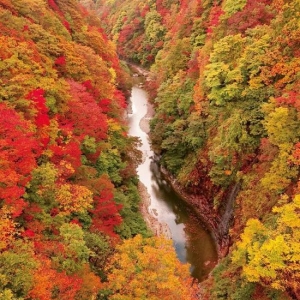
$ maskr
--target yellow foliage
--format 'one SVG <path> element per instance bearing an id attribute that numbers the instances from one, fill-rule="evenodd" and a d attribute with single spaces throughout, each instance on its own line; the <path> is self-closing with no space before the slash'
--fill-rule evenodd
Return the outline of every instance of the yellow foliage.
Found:
<path id="1" fill-rule="evenodd" d="M 117 246 L 116 251 L 110 262 L 108 270 L 109 271 L 107 287 L 114 292 L 110 299 L 133 299 L 137 300 L 144 299 L 158 300 L 165 299 L 194 299 L 194 291 L 191 285 L 192 280 L 189 274 L 189 266 L 181 264 L 176 257 L 171 241 L 161 237 L 155 237 L 146 239 L 138 235 L 132 239 L 124 241 L 121 245 Z"/>
<path id="2" fill-rule="evenodd" d="M 85 212 L 87 209 L 92 208 L 93 197 L 93 193 L 87 188 L 83 186 L 67 184 L 62 184 L 56 191 L 56 200 L 59 204 L 62 214 L 68 215 L 72 213 L 79 212 Z"/>
<path id="3" fill-rule="evenodd" d="M 10 210 L 7 206 L 3 206 L 0 210 L 0 251 L 5 250 L 11 243 L 14 239 L 14 235 L 16 234 L 16 223 L 14 222 L 10 216 Z"/>
<path id="4" fill-rule="evenodd" d="M 117 122 L 113 119 L 108 119 L 108 122 L 109 130 L 113 132 L 120 131 L 122 130 L 122 128 L 118 122 Z"/>
<path id="5" fill-rule="evenodd" d="M 277 216 L 276 225 L 274 228 L 270 226 L 264 226 L 259 220 L 253 219 L 249 220 L 243 234 L 241 236 L 241 241 L 237 243 L 237 249 L 232 252 L 232 262 L 242 267 L 244 276 L 251 282 L 261 282 L 262 284 L 271 285 L 274 289 L 283 290 L 290 288 L 296 291 L 300 288 L 299 284 L 300 280 L 300 195 L 296 195 L 293 201 L 279 207 L 275 207 L 273 211 Z"/>

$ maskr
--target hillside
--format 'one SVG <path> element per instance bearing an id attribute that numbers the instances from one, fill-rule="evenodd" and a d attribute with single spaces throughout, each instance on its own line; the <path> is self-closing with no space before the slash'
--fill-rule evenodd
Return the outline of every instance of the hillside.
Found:
<path id="1" fill-rule="evenodd" d="M 153 148 L 160 157 L 161 164 L 179 185 L 201 216 L 205 207 L 217 227 L 215 231 L 223 234 L 230 244 L 220 253 L 225 256 L 208 281 L 202 284 L 202 299 L 300 299 L 299 257 L 300 251 L 299 215 L 300 195 L 299 176 L 300 154 L 300 98 L 299 94 L 300 80 L 300 1 L 270 0 L 213 1 L 201 0 L 150 0 L 146 1 L 134 0 L 99 0 L 96 7 L 97 12 L 101 17 L 107 33 L 117 45 L 117 51 L 121 57 L 151 69 L 152 77 L 148 87 L 156 112 L 151 124 L 152 131 L 151 135 Z"/>
<path id="2" fill-rule="evenodd" d="M 119 299 L 124 294 L 134 299 L 154 294 L 152 288 L 148 286 L 149 279 L 160 299 L 179 295 L 185 299 L 192 299 L 194 294 L 187 265 L 180 264 L 170 243 L 162 238 L 152 237 L 139 211 L 140 199 L 137 187 L 136 167 L 141 160 L 141 153 L 137 149 L 138 139 L 127 135 L 125 112 L 130 85 L 130 78 L 117 56 L 114 43 L 109 41 L 97 17 L 86 10 L 74 0 L 0 0 L 0 256 L 0 299 L 7 300 L 35 299 L 40 300 L 58 299 L 63 300 Z M 139 255 L 145 252 L 149 260 L 138 260 Z M 160 285 L 155 285 L 155 276 L 161 276 Z M 138 279 L 139 287 L 132 280 L 134 273 Z M 159 258 L 153 263 L 159 252 Z"/>

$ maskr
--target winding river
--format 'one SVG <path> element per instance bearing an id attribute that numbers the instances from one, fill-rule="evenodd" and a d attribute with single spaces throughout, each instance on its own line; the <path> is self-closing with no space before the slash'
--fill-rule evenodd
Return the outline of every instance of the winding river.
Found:
<path id="1" fill-rule="evenodd" d="M 174 246 L 178 257 L 183 263 L 188 262 L 191 266 L 191 274 L 200 281 L 204 280 L 216 264 L 217 260 L 217 254 L 215 244 L 209 233 L 204 229 L 199 220 L 192 211 L 180 198 L 172 189 L 162 177 L 158 165 L 153 159 L 154 154 L 150 146 L 148 135 L 149 128 L 147 123 L 148 119 L 147 112 L 149 112 L 148 96 L 145 90 L 141 86 L 141 81 L 135 78 L 136 83 L 131 92 L 131 100 L 132 110 L 128 116 L 129 130 L 130 135 L 139 137 L 142 143 L 140 149 L 143 153 L 143 163 L 139 166 L 137 170 L 140 180 L 146 188 L 149 195 L 150 201 L 148 208 L 148 212 L 165 228 L 165 234 L 173 240 Z"/>

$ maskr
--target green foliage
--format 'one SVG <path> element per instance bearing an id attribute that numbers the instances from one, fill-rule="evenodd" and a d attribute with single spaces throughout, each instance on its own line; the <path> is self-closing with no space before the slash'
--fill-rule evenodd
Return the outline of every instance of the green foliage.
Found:
<path id="1" fill-rule="evenodd" d="M 226 16 L 230 16 L 239 11 L 243 9 L 247 2 L 246 0 L 240 0 L 236 1 L 230 0 L 225 0 L 223 6 L 223 10 L 225 11 L 226 15 Z"/>
<path id="2" fill-rule="evenodd" d="M 162 19 L 160 14 L 153 10 L 148 13 L 145 18 L 144 25 L 145 25 L 145 29 L 146 41 L 151 43 L 153 45 L 163 39 L 165 34 L 165 29 L 163 25 L 161 25 L 161 23 Z"/>
<path id="3" fill-rule="evenodd" d="M 298 2 L 229 0 L 217 1 L 150 1 L 146 4 L 141 1 L 114 1 L 114 6 L 101 2 L 108 30 L 112 29 L 120 54 L 128 59 L 134 59 L 145 65 L 146 55 L 157 53 L 152 61 L 149 89 L 154 96 L 155 114 L 151 122 L 151 140 L 154 151 L 160 155 L 163 166 L 175 176 L 176 180 L 190 191 L 205 197 L 212 207 L 222 212 L 231 186 L 238 180 L 242 185 L 235 202 L 235 215 L 230 233 L 234 248 L 248 221 L 260 217 L 259 223 L 244 229 L 255 241 L 243 249 L 258 254 L 264 245 L 267 254 L 272 242 L 267 243 L 270 236 L 274 238 L 274 257 L 273 264 L 277 259 L 281 272 L 289 267 L 280 265 L 285 240 L 275 234 L 277 216 L 271 209 L 278 204 L 282 194 L 286 193 L 292 198 L 299 189 L 297 183 L 299 176 L 299 66 L 299 25 L 296 19 L 300 12 Z M 249 278 L 253 275 L 254 283 L 240 275 L 240 270 L 247 262 L 247 256 L 237 268 L 236 263 L 229 260 L 212 277 L 212 294 L 208 292 L 203 299 L 283 299 L 298 298 L 299 292 L 295 278 L 289 278 L 294 286 L 285 287 L 286 291 L 273 289 L 271 278 L 276 270 L 258 264 L 266 259 L 262 250 L 261 257 L 253 258 L 259 271 L 249 270 Z M 163 36 L 156 46 L 149 41 L 149 36 L 155 41 L 159 33 Z M 268 273 L 261 282 L 255 276 Z M 130 26 L 134 21 L 137 26 Z M 165 32 L 160 31 L 162 25 Z M 273 228 L 268 222 L 273 222 Z"/>
<path id="4" fill-rule="evenodd" d="M 102 152 L 100 157 L 98 158 L 97 165 L 97 169 L 100 174 L 109 174 L 110 179 L 116 184 L 121 183 L 122 179 L 119 173 L 120 172 L 120 168 L 122 168 L 122 165 L 125 166 L 121 159 L 118 149 L 111 149 L 108 151 Z"/>
<path id="5" fill-rule="evenodd" d="M 87 246 L 84 239 L 84 233 L 82 229 L 76 224 L 63 224 L 60 228 L 60 233 L 62 240 L 62 242 L 65 247 L 65 253 L 64 257 L 60 263 L 62 269 L 69 273 L 73 273 L 77 271 L 81 268 L 83 264 L 88 262 L 88 258 L 90 257 L 91 253 L 90 249 Z M 55 257 L 54 260 L 55 262 Z"/>
<path id="6" fill-rule="evenodd" d="M 93 233 L 87 231 L 85 232 L 84 233 L 84 239 L 86 246 L 89 250 L 89 261 L 91 262 L 91 266 L 94 272 L 102 278 L 104 277 L 104 268 L 107 258 L 111 252 L 112 250 L 111 245 L 110 247 L 109 241 L 106 237 L 99 234 Z"/>
<path id="7" fill-rule="evenodd" d="M 82 144 L 82 147 L 83 153 L 87 154 L 91 154 L 96 153 L 97 149 L 96 140 L 94 137 L 85 136 L 84 140 Z"/>
<path id="8" fill-rule="evenodd" d="M 33 284 L 33 271 L 38 267 L 38 263 L 34 258 L 34 254 L 32 245 L 20 241 L 15 242 L 14 246 L 11 250 L 0 253 L 0 288 L 4 295 L 10 296 L 13 300 L 12 294 L 17 297 L 26 297 Z"/>
<path id="9" fill-rule="evenodd" d="M 30 183 L 27 190 L 26 197 L 29 201 L 37 203 L 41 205 L 45 206 L 45 208 L 49 208 L 53 206 L 54 202 L 55 192 L 55 183 L 57 179 L 58 175 L 58 171 L 52 163 L 48 162 L 42 164 L 32 171 L 32 179 Z"/>
<path id="10" fill-rule="evenodd" d="M 144 220 L 141 214 L 139 209 L 141 200 L 138 191 L 137 187 L 132 183 L 128 183 L 127 187 L 123 186 L 118 189 L 115 195 L 115 199 L 117 203 L 122 205 L 122 209 L 121 209 L 120 213 L 122 217 L 123 221 L 116 229 L 116 232 L 123 238 L 130 238 L 140 233 L 144 237 L 150 236 L 150 232 L 146 225 Z"/>

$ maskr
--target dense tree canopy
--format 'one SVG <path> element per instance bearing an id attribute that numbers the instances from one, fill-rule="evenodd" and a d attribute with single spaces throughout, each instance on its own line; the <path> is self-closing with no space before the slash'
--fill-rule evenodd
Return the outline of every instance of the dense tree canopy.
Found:
<path id="1" fill-rule="evenodd" d="M 130 238 L 139 233 L 149 237 L 149 232 L 138 210 L 140 199 L 137 188 L 137 177 L 135 168 L 142 158 L 137 148 L 138 140 L 127 136 L 124 112 L 130 83 L 125 81 L 128 77 L 118 59 L 114 45 L 104 34 L 98 17 L 89 13 L 74 0 L 38 0 L 34 1 L 0 0 L 0 202 L 0 299 L 38 299 L 42 300 L 57 299 L 97 299 L 105 281 L 108 258 L 122 238 Z"/>
<path id="2" fill-rule="evenodd" d="M 113 293 L 110 299 L 133 299 L 137 300 L 144 299 L 196 299 L 197 287 L 192 288 L 192 279 L 189 274 L 188 265 L 182 265 L 176 257 L 171 241 L 162 237 L 158 238 L 150 238 L 146 239 L 139 235 L 127 241 L 117 247 L 115 252 L 111 259 L 108 272 L 108 278 L 107 287 Z"/>
<path id="3" fill-rule="evenodd" d="M 127 136 L 124 115 L 128 85 L 127 76 L 117 56 L 152 69 L 148 89 L 155 108 L 155 115 L 151 122 L 151 137 L 153 149 L 160 155 L 162 164 L 191 198 L 195 209 L 199 210 L 204 199 L 222 227 L 230 198 L 234 198 L 234 217 L 229 225 L 230 250 L 227 256 L 222 259 L 207 281 L 202 283 L 200 293 L 203 299 L 245 300 L 266 299 L 299 299 L 299 250 L 300 82 L 300 5 L 298 0 L 222 0 L 218 1 L 198 0 L 101 0 L 88 3 L 100 14 L 100 19 L 73 0 L 0 0 L 0 278 L 0 299 L 173 299 L 193 299 L 197 296 L 188 273 L 188 268 L 178 262 L 169 242 L 159 238 L 152 238 L 139 212 L 139 198 L 135 168 L 141 160 L 141 153 L 137 152 L 138 139 Z"/>
<path id="4" fill-rule="evenodd" d="M 152 148 L 160 155 L 162 164 L 193 199 L 205 199 L 214 215 L 219 215 L 220 221 L 227 206 L 227 200 L 238 185 L 231 228 L 229 232 L 232 246 L 226 259 L 220 263 L 209 280 L 204 284 L 203 299 L 299 299 L 298 271 L 299 257 L 295 244 L 299 243 L 298 227 L 285 224 L 287 216 L 286 211 L 290 211 L 291 221 L 299 225 L 299 214 L 291 211 L 298 201 L 300 118 L 299 74 L 300 54 L 299 49 L 300 25 L 299 21 L 300 11 L 299 1 L 273 0 L 208 1 L 204 0 L 178 1 L 165 1 L 155 0 L 113 1 L 99 0 L 96 8 L 105 21 L 107 32 L 117 43 L 118 52 L 127 59 L 151 68 L 151 78 L 148 88 L 155 107 L 155 115 L 151 123 Z M 196 209 L 202 206 L 198 203 L 192 202 Z M 283 204 L 281 199 L 289 199 Z"/>

